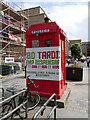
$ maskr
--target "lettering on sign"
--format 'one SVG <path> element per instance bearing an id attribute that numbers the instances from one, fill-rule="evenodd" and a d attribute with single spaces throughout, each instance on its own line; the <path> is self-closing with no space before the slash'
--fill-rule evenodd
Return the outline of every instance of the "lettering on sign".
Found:
<path id="1" fill-rule="evenodd" d="M 57 80 L 62 80 L 62 76 L 61 63 L 61 47 L 45 47 L 41 48 L 26 48 L 26 66 L 27 64 L 26 72 L 27 76 L 30 75 L 31 77 L 31 79 L 39 79 L 50 80 L 54 80 L 59 81 Z"/>
<path id="2" fill-rule="evenodd" d="M 36 33 L 40 33 L 49 32 L 51 31 L 48 29 L 44 29 L 42 30 L 36 30 L 32 31 L 32 34 Z"/>
<path id="3" fill-rule="evenodd" d="M 5 57 L 5 63 L 14 63 L 14 58 Z"/>

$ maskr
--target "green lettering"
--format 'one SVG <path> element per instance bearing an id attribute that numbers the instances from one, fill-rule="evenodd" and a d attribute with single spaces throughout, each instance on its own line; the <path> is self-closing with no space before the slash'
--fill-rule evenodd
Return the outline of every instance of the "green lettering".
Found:
<path id="1" fill-rule="evenodd" d="M 26 58 L 29 59 L 35 59 L 35 52 L 27 52 L 26 54 Z"/>

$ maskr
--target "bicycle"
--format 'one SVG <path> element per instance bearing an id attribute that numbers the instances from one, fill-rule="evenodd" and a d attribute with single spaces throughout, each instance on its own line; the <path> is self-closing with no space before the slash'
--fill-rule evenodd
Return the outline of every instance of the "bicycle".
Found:
<path id="1" fill-rule="evenodd" d="M 30 83 L 28 83 L 28 88 L 27 86 L 26 90 L 24 94 L 20 96 L 19 100 L 19 104 L 21 104 L 21 103 L 26 101 L 27 100 L 28 100 L 27 104 L 27 109 L 26 107 L 25 105 L 23 105 L 23 109 L 26 110 L 26 109 L 28 110 L 26 111 L 33 110 L 37 105 L 38 107 L 38 105 L 40 101 L 40 94 L 37 92 L 31 92 L 30 87 L 31 83 L 37 90 L 38 85 L 37 87 L 34 82 L 30 79 L 30 76 L 26 77 L 29 79 Z"/>
<path id="2" fill-rule="evenodd" d="M 35 88 L 39 87 L 37 86 L 36 86 L 32 80 L 31 81 L 30 76 L 26 77 L 30 80 L 30 83 L 28 83 L 28 86 L 26 90 L 25 89 L 25 93 L 24 91 L 20 96 L 19 94 L 19 100 L 16 101 L 16 97 L 15 97 L 11 99 L 7 102 L 5 102 L 2 106 L 2 114 L 3 116 L 7 114 L 13 110 L 15 108 L 21 104 L 28 100 L 27 105 L 23 105 L 22 107 L 24 111 L 25 109 L 25 112 L 27 108 L 27 111 L 32 110 L 37 106 L 38 106 L 38 105 L 40 101 L 40 94 L 36 92 L 31 92 L 30 90 L 30 86 L 32 83 Z M 18 109 L 17 111 L 7 118 L 7 120 L 12 120 L 15 114 L 18 115 L 19 115 L 19 116 L 22 120 L 24 117 L 20 115 L 21 110 L 20 112 L 21 109 Z M 15 93 L 15 89 L 17 88 L 12 88 L 14 87 L 10 88 L 5 89 L 13 94 L 12 95 L 16 94 Z"/>
<path id="3" fill-rule="evenodd" d="M 7 103 L 3 104 L 2 104 L 1 108 L 2 108 L 1 112 L 2 110 L 2 114 L 0 114 L 0 117 L 6 114 L 7 112 L 6 113 L 7 109 L 9 113 L 10 108 L 9 110 L 9 106 L 11 108 L 10 104 L 7 108 Z M 2 91 L 2 97 L 0 98 L 0 102 L 4 100 L 5 98 L 5 89 L 4 88 L 0 88 Z M 4 109 L 5 107 L 5 111 Z"/>
<path id="4" fill-rule="evenodd" d="M 2 117 L 6 115 L 10 112 L 17 107 L 17 106 L 16 102 L 17 104 L 16 97 L 13 97 L 13 98 L 3 104 L 2 105 Z M 8 117 L 7 120 L 12 120 L 15 114 L 18 115 L 19 115 L 19 116 L 22 120 L 24 117 L 20 115 L 20 109 L 16 110 L 18 111 L 14 111 L 16 112 L 14 113 L 10 116 Z M 13 88 L 8 88 L 6 89 L 7 91 L 12 93 L 13 96 L 15 94 L 15 90 L 16 88 L 11 87 Z M 19 105 L 19 104 L 18 103 L 18 105 Z M 5 119 L 5 120 L 6 120 L 6 119 Z"/>

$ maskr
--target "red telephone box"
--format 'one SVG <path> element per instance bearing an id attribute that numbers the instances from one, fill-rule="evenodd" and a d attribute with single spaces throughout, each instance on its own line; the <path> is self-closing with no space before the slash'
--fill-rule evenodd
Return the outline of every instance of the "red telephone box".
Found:
<path id="1" fill-rule="evenodd" d="M 30 75 L 32 80 L 34 81 L 37 86 L 38 84 L 38 88 L 36 89 L 32 86 L 31 85 L 31 90 L 34 91 L 39 92 L 41 96 L 49 97 L 54 93 L 56 93 L 58 99 L 59 98 L 62 96 L 62 95 L 66 87 L 66 82 L 65 84 L 66 77 L 65 60 L 66 62 L 65 55 L 65 41 L 66 35 L 62 29 L 54 22 L 50 22 L 48 23 L 44 23 L 33 25 L 26 31 L 26 76 Z M 27 78 L 26 83 L 28 83 L 29 82 Z"/>

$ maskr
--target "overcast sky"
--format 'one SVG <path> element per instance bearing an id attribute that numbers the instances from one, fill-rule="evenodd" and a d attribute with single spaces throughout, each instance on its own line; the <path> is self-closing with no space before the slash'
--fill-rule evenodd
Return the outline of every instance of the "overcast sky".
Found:
<path id="1" fill-rule="evenodd" d="M 27 9 L 25 8 L 30 8 L 38 6 L 41 6 L 44 10 L 48 16 L 52 21 L 56 21 L 57 24 L 66 32 L 68 39 L 81 39 L 83 41 L 88 41 L 88 0 L 71 0 L 73 1 L 69 0 L 22 0 L 20 1 L 24 3 L 24 8 Z M 13 2 L 15 1 L 17 0 L 13 0 Z"/>

